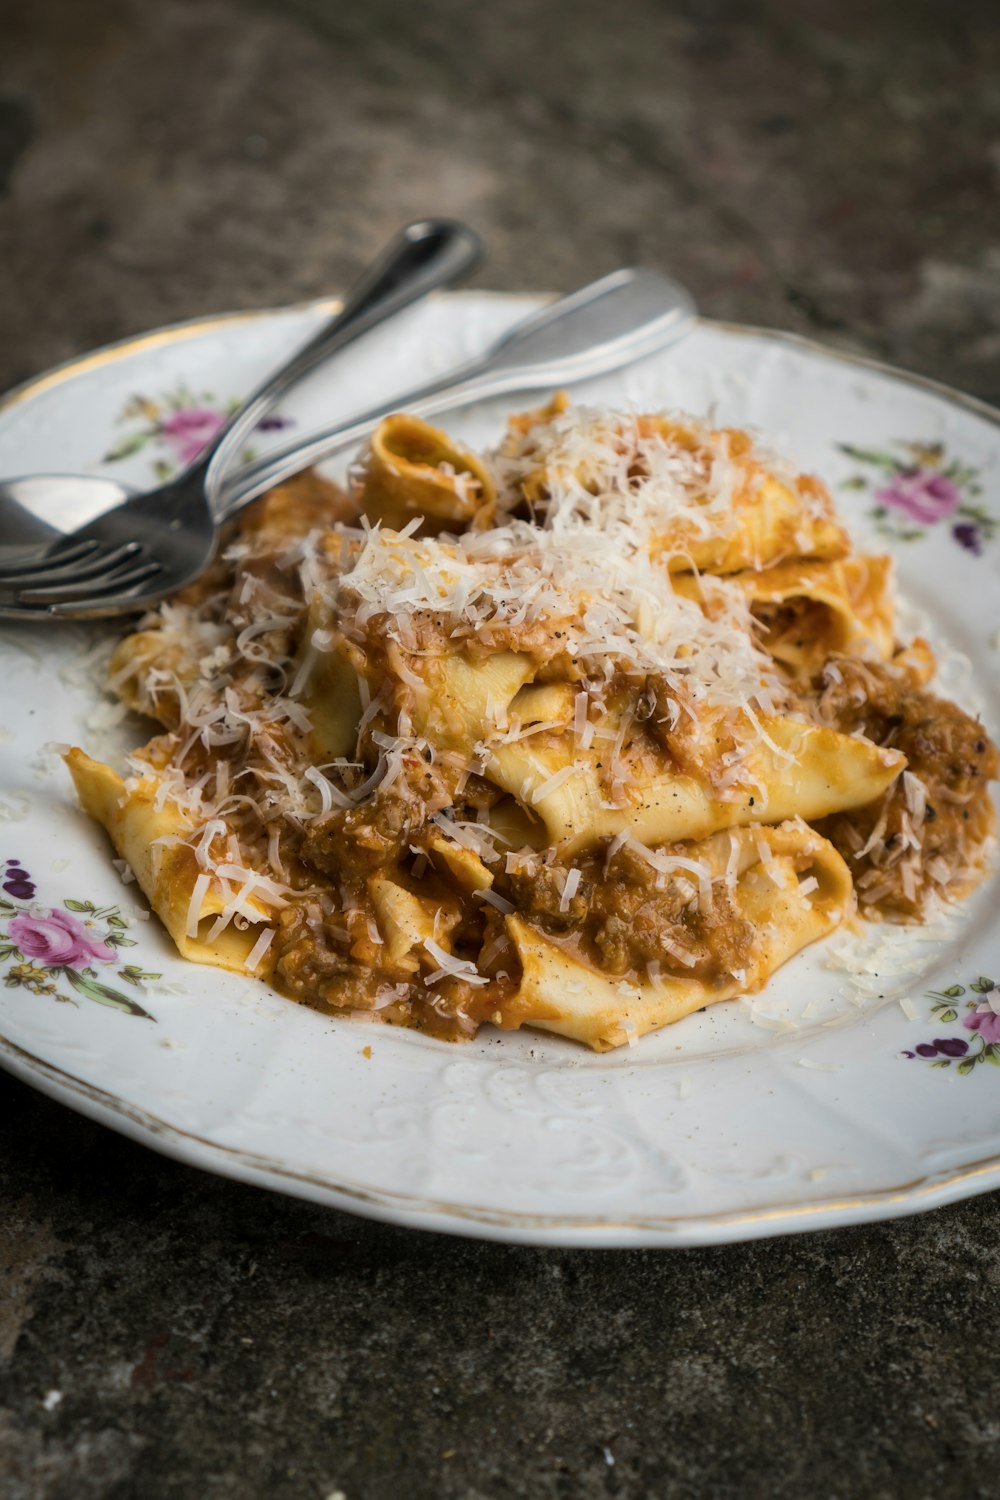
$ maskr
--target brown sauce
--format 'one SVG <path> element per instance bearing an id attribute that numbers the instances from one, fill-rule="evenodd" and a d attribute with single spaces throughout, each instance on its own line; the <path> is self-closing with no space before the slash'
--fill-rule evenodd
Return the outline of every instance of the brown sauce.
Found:
<path id="1" fill-rule="evenodd" d="M 247 854 L 264 870 L 275 850 L 292 893 L 273 942 L 274 984 L 289 997 L 322 1011 L 374 1011 L 384 1021 L 455 1040 L 471 1036 L 483 1021 L 517 1024 L 508 1004 L 521 981 L 518 959 L 498 911 L 457 887 L 432 857 L 427 819 L 440 810 L 472 822 L 501 795 L 489 780 L 433 758 L 407 757 L 402 775 L 362 803 L 298 822 L 268 790 L 283 769 L 297 777 L 315 758 L 295 726 L 277 722 L 248 749 L 190 747 L 183 767 L 190 780 L 224 762 L 233 802 L 224 815 Z M 926 789 L 927 806 L 920 830 L 919 861 L 905 844 L 908 812 L 902 777 L 871 806 L 826 819 L 816 826 L 842 852 L 854 875 L 863 912 L 905 920 L 918 918 L 941 866 L 960 871 L 976 858 L 994 818 L 987 782 L 998 774 L 998 754 L 979 723 L 953 704 L 929 693 L 905 669 L 838 658 L 804 698 L 789 692 L 787 704 L 842 731 L 902 750 Z M 573 861 L 581 876 L 574 895 L 563 898 L 570 867 L 550 852 L 527 857 L 507 871 L 502 856 L 490 866 L 495 894 L 579 959 L 609 976 L 644 980 L 651 972 L 697 979 L 711 989 L 749 965 L 755 930 L 734 908 L 723 883 L 717 882 L 707 903 L 684 877 L 661 876 L 628 844 L 611 855 L 606 841 Z M 304 629 L 306 602 L 282 556 L 296 538 L 350 514 L 350 503 L 341 490 L 304 475 L 260 500 L 241 519 L 235 556 L 181 598 L 205 620 L 234 635 L 265 613 L 283 616 L 287 623 L 254 639 L 264 661 L 242 660 L 230 684 L 241 705 L 262 708 L 274 692 L 287 689 L 287 669 L 266 663 L 294 661 Z M 639 705 L 623 748 L 636 766 L 662 767 L 665 753 L 680 773 L 705 774 L 732 745 L 731 731 L 676 714 L 676 690 L 651 675 L 640 680 L 622 668 L 607 686 L 607 700 Z M 391 964 L 381 943 L 367 881 L 380 872 L 457 914 L 449 932 L 454 955 L 475 965 L 485 984 L 450 975 L 427 984 L 432 965 L 425 954 Z M 559 630 L 546 623 L 494 629 L 487 643 L 469 629 L 460 642 L 473 659 L 505 648 L 533 656 L 536 682 L 580 680 L 580 668 L 559 645 Z M 180 726 L 177 690 L 144 687 L 140 672 L 122 695 L 173 731 L 152 742 L 147 753 L 152 764 L 165 765 L 189 733 Z M 814 631 L 814 605 L 757 606 L 775 638 Z M 419 652 L 455 650 L 455 626 L 430 612 L 411 619 Z M 371 731 L 394 723 L 393 706 L 370 724 L 356 751 L 361 766 L 338 773 L 349 792 L 377 763 Z M 173 658 L 170 668 L 194 691 L 202 667 Z M 375 627 L 356 646 L 369 653 L 381 650 Z M 860 853 L 884 820 L 882 836 Z M 240 802 L 241 787 L 255 796 Z"/>
<path id="2" fill-rule="evenodd" d="M 899 749 L 907 756 L 908 768 L 926 787 L 926 808 L 919 829 L 919 851 L 909 846 L 906 825 L 915 822 L 907 804 L 905 777 L 900 776 L 880 798 L 863 808 L 826 818 L 815 825 L 842 853 L 855 879 L 861 912 L 897 920 L 918 919 L 933 891 L 957 895 L 975 883 L 980 848 L 993 828 L 995 814 L 988 784 L 1000 772 L 1000 756 L 980 722 L 952 703 L 915 684 L 909 673 L 884 664 L 838 659 L 827 667 L 817 708 L 825 721 L 846 734 L 862 733 L 877 744 Z M 934 881 L 933 872 L 946 867 L 958 877 L 947 885 Z M 884 829 L 869 852 L 862 852 L 884 818 Z"/>

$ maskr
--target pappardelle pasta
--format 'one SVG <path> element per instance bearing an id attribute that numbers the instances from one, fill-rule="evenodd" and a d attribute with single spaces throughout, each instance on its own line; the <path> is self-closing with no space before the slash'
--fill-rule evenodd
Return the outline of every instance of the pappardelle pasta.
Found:
<path id="1" fill-rule="evenodd" d="M 999 756 L 979 722 L 929 689 L 936 663 L 925 640 L 896 641 L 889 559 L 855 554 L 822 483 L 795 472 L 740 430 L 717 430 L 692 418 L 576 408 L 560 393 L 546 407 L 514 416 L 496 450 L 478 456 L 412 415 L 383 421 L 344 490 L 309 473 L 256 501 L 208 576 L 159 608 L 117 647 L 110 674 L 115 692 L 161 728 L 120 774 L 75 748 L 66 756 L 84 809 L 104 826 L 184 957 L 268 978 L 286 996 L 328 1012 L 360 1012 L 450 1039 L 470 1038 L 482 1024 L 541 1027 L 605 1051 L 709 1004 L 760 989 L 780 965 L 854 916 L 919 922 L 930 904 L 963 896 L 980 877 L 994 816 L 989 787 Z"/>

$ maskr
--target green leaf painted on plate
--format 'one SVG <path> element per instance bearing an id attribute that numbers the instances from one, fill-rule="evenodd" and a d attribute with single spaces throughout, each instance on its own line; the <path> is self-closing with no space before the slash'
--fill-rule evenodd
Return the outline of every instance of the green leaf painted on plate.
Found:
<path id="1" fill-rule="evenodd" d="M 890 454 L 880 451 L 867 449 L 848 444 L 842 443 L 837 445 L 842 452 L 860 462 L 866 463 L 894 471 L 898 471 L 902 466 L 897 458 Z"/>
<path id="2" fill-rule="evenodd" d="M 145 971 L 136 965 L 126 965 L 117 971 L 119 977 L 134 985 L 139 986 L 145 981 L 155 981 L 163 977 L 158 972 Z"/>
<path id="3" fill-rule="evenodd" d="M 120 1010 L 131 1015 L 156 1021 L 154 1017 L 130 997 L 95 979 L 88 978 L 84 974 L 70 968 L 63 970 L 68 981 L 77 991 L 98 1003 Z"/>
<path id="4" fill-rule="evenodd" d="M 123 437 L 104 454 L 103 461 L 110 462 L 122 460 L 142 450 L 146 445 L 156 434 L 155 429 L 137 431 Z"/>

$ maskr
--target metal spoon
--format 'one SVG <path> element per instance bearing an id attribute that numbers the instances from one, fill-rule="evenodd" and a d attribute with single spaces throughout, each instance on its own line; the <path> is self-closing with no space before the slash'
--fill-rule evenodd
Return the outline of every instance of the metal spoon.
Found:
<path id="1" fill-rule="evenodd" d="M 692 328 L 697 310 L 688 290 L 668 276 L 641 268 L 622 268 L 554 302 L 512 328 L 480 356 L 426 384 L 396 396 L 352 420 L 271 452 L 230 477 L 218 499 L 219 514 L 228 519 L 255 497 L 299 471 L 366 438 L 387 414 L 402 409 L 420 417 L 458 408 L 505 393 L 570 384 L 620 369 L 679 340 Z"/>
<path id="2" fill-rule="evenodd" d="M 195 462 L 168 482 L 144 494 L 110 477 L 80 474 L 44 474 L 0 480 L 0 571 L 21 561 L 40 564 L 54 547 L 63 562 L 72 561 L 60 543 L 127 502 L 149 501 L 149 515 L 166 512 L 180 493 L 210 493 L 261 417 L 293 385 L 345 345 L 432 290 L 455 282 L 479 261 L 482 251 L 481 240 L 470 228 L 456 221 L 437 219 L 409 224 L 391 241 L 350 290 L 341 310 L 276 372 L 249 396 Z M 213 518 L 206 509 L 206 537 L 210 537 Z"/>
<path id="3" fill-rule="evenodd" d="M 681 339 L 694 323 L 694 304 L 685 289 L 668 278 L 646 270 L 624 269 L 589 285 L 518 324 L 477 359 L 407 393 L 398 393 L 376 408 L 313 437 L 278 450 L 239 472 L 218 498 L 215 515 L 228 519 L 257 495 L 318 460 L 364 439 L 388 413 L 403 408 L 424 415 L 505 393 L 574 382 L 616 370 Z M 77 588 L 60 589 L 55 582 L 34 583 L 8 603 L 0 598 L 0 618 L 82 618 L 136 611 L 173 592 L 160 575 L 95 594 L 89 580 Z M 146 551 L 156 557 L 157 537 L 142 540 Z M 183 547 L 183 531 L 174 534 L 175 547 Z M 49 606 L 44 615 L 29 606 Z"/>

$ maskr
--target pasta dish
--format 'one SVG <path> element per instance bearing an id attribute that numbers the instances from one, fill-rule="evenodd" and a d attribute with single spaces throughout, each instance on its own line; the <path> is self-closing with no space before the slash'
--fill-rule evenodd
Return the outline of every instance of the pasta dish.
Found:
<path id="1" fill-rule="evenodd" d="M 962 898 L 980 878 L 995 816 L 989 787 L 999 756 L 979 721 L 931 690 L 936 663 L 927 641 L 896 639 L 890 559 L 856 554 L 821 481 L 796 472 L 746 433 L 679 416 L 573 407 L 561 393 L 542 409 L 513 416 L 496 449 L 477 455 L 411 415 L 383 421 L 343 488 L 308 473 L 255 501 L 208 575 L 158 609 L 116 647 L 109 682 L 122 701 L 160 727 L 121 773 L 74 748 L 66 755 L 83 808 L 102 824 L 184 957 L 265 978 L 286 996 L 328 1013 L 358 1012 L 458 1041 L 483 1025 L 540 1027 L 605 1051 L 707 1005 L 758 990 L 792 956 L 855 917 L 918 923 L 936 903 Z"/>

